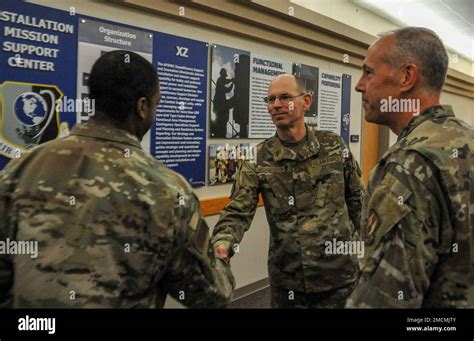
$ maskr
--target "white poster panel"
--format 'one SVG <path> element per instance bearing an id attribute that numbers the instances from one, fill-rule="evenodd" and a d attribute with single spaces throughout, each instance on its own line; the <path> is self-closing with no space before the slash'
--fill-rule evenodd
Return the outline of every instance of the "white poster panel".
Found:
<path id="1" fill-rule="evenodd" d="M 318 95 L 319 99 L 318 106 L 318 129 L 330 131 L 340 135 L 341 129 L 341 112 L 342 90 L 342 75 L 343 74 L 321 69 L 319 71 L 319 86 Z"/>
<path id="2" fill-rule="evenodd" d="M 268 112 L 266 103 L 262 99 L 268 95 L 268 87 L 271 81 L 278 75 L 286 73 L 292 74 L 292 62 L 271 57 L 260 55 L 255 53 L 251 53 L 250 78 L 249 129 L 249 138 L 267 138 L 274 135 L 276 129 Z"/>

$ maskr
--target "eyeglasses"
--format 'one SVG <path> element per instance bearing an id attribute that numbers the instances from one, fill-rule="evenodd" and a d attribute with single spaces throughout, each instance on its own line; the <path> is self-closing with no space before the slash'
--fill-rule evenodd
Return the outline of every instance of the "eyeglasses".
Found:
<path id="1" fill-rule="evenodd" d="M 287 104 L 287 103 L 295 98 L 302 96 L 303 96 L 307 93 L 300 93 L 300 94 L 293 96 L 288 94 L 284 94 L 277 96 L 268 96 L 263 98 L 264 102 L 273 104 L 277 98 L 283 104 Z"/>

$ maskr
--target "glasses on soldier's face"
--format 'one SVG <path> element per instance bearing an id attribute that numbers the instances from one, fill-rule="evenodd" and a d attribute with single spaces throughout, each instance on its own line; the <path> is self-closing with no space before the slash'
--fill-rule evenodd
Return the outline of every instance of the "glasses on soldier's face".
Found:
<path id="1" fill-rule="evenodd" d="M 277 96 L 268 96 L 263 98 L 264 102 L 268 104 L 273 104 L 276 100 L 277 99 L 283 104 L 289 104 L 287 103 L 295 98 L 302 96 L 303 96 L 307 93 L 300 93 L 300 94 L 293 96 L 288 94 L 284 94 Z"/>

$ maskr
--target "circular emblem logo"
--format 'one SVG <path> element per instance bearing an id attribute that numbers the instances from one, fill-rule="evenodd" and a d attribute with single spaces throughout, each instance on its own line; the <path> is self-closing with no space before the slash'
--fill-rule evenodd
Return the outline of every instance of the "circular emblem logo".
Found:
<path id="1" fill-rule="evenodd" d="M 16 116 L 19 121 L 28 126 L 34 126 L 39 124 L 46 118 L 47 114 L 47 104 L 43 97 L 36 93 L 32 92 L 27 92 L 17 97 L 14 103 L 14 111 Z"/>

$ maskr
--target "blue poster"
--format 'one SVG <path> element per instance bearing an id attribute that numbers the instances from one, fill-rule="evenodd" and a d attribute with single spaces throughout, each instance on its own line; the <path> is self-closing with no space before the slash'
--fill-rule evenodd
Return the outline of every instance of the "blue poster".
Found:
<path id="1" fill-rule="evenodd" d="M 42 143 L 68 134 L 69 130 L 75 122 L 75 111 L 69 112 L 63 103 L 69 99 L 76 99 L 77 28 L 77 18 L 75 14 L 17 1 L 10 0 L 0 3 L 0 31 L 2 46 L 0 53 L 0 102 L 2 103 L 0 115 L 0 170 L 12 158 L 19 157 L 30 148 Z"/>
<path id="2" fill-rule="evenodd" d="M 153 156 L 167 166 L 183 175 L 193 187 L 205 186 L 205 161 L 206 127 L 207 81 L 208 49 L 207 43 L 162 33 L 155 32 L 153 43 L 153 63 L 157 69 L 160 80 L 161 100 L 157 110 L 156 119 L 151 132 L 151 142 L 150 149 Z"/>

